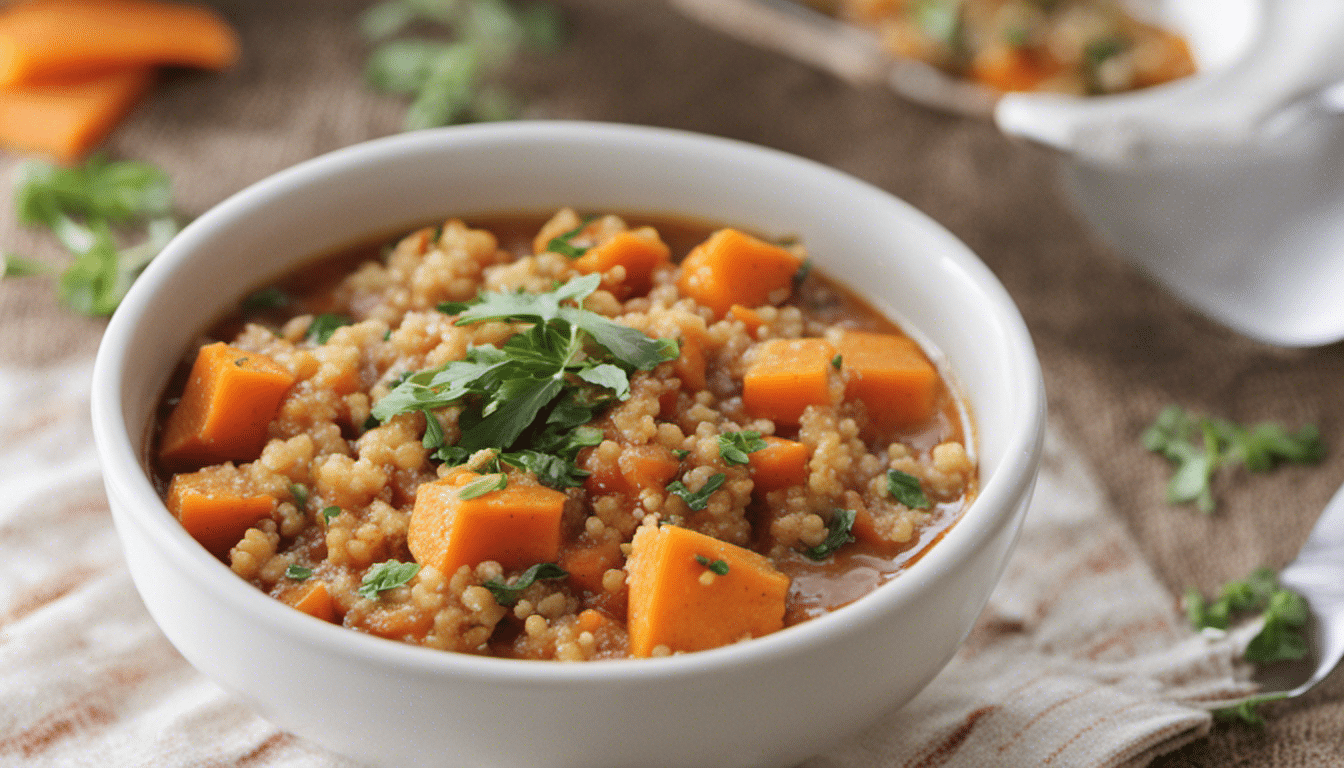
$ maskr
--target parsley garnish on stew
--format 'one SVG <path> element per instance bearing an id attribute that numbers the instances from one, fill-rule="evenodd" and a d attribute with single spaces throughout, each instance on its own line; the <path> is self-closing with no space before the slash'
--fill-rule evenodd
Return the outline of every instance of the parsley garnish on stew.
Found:
<path id="1" fill-rule="evenodd" d="M 1313 425 L 1304 426 L 1294 434 L 1275 422 L 1262 422 L 1247 428 L 1226 419 L 1207 417 L 1193 418 L 1178 406 L 1169 406 L 1160 412 L 1154 423 L 1143 433 L 1142 440 L 1145 447 L 1166 457 L 1175 467 L 1167 488 L 1168 502 L 1175 504 L 1193 502 L 1203 512 L 1212 513 L 1216 506 L 1211 487 L 1212 478 L 1219 469 L 1240 464 L 1250 471 L 1265 472 L 1282 462 L 1316 464 L 1324 457 L 1324 448 L 1318 429 Z"/>
<path id="2" fill-rule="evenodd" d="M 374 565 L 367 571 L 357 592 L 362 597 L 369 599 L 377 599 L 382 592 L 404 585 L 410 581 L 420 570 L 421 566 L 415 562 L 403 563 L 394 559 Z"/>
<path id="3" fill-rule="evenodd" d="M 680 480 L 672 482 L 665 487 L 668 492 L 680 497 L 692 511 L 701 511 L 707 506 L 709 497 L 724 484 L 726 477 L 724 473 L 716 473 L 709 478 L 699 491 L 692 492 Z"/>
<path id="4" fill-rule="evenodd" d="M 462 500 L 468 500 L 476 498 L 497 490 L 501 490 L 507 487 L 507 476 L 502 473 L 484 475 L 475 480 L 468 483 L 458 490 L 458 498 Z"/>
<path id="5" fill-rule="evenodd" d="M 324 508 L 320 513 L 328 526 L 332 521 L 334 519 L 341 514 L 342 510 L 339 506 L 332 505 Z"/>
<path id="6" fill-rule="evenodd" d="M 338 328 L 351 324 L 351 319 L 342 315 L 326 313 L 318 315 L 314 318 L 307 332 L 307 339 L 318 344 L 326 344 Z"/>
<path id="7" fill-rule="evenodd" d="M 285 571 L 285 577 L 298 581 L 302 581 L 306 580 L 312 576 L 313 571 L 309 568 L 295 564 L 289 564 Z"/>
<path id="8" fill-rule="evenodd" d="M 505 463 L 535 471 L 542 482 L 557 488 L 576 486 L 585 473 L 572 464 L 580 448 L 601 442 L 601 430 L 583 427 L 609 404 L 629 396 L 629 374 L 635 370 L 648 370 L 679 355 L 675 341 L 653 338 L 581 307 L 582 301 L 599 286 L 599 274 L 574 279 L 550 292 L 537 294 L 484 292 L 475 301 L 440 304 L 439 310 L 457 316 L 457 325 L 496 320 L 532 323 L 529 328 L 509 338 L 501 347 L 483 346 L 469 348 L 464 359 L 409 375 L 371 409 L 381 423 L 401 412 L 428 411 L 451 405 L 464 406 L 458 420 L 461 435 L 454 446 L 443 445 L 442 434 L 426 432 L 425 446 L 437 449 L 437 459 L 458 462 L 481 448 L 496 449 Z"/>
<path id="9" fill-rule="evenodd" d="M 719 453 L 724 462 L 731 465 L 746 465 L 749 461 L 748 454 L 764 449 L 767 445 L 758 431 L 743 430 L 743 431 L 722 433 L 718 437 Z"/>
<path id="10" fill-rule="evenodd" d="M 822 543 L 814 547 L 804 550 L 804 554 L 812 560 L 822 560 L 829 556 L 845 544 L 855 540 L 851 532 L 856 515 L 856 511 L 842 508 L 838 508 L 833 511 L 826 538 Z"/>
<path id="11" fill-rule="evenodd" d="M 722 559 L 711 560 L 707 557 L 698 553 L 695 557 L 696 562 L 717 575 L 726 575 L 730 569 L 728 564 Z"/>
<path id="12" fill-rule="evenodd" d="M 539 563 L 530 567 L 521 574 L 510 584 L 497 577 L 488 580 L 483 583 L 484 587 L 491 591 L 497 603 L 503 606 L 514 605 L 525 590 L 538 580 L 566 578 L 569 573 L 554 563 Z"/>
<path id="13" fill-rule="evenodd" d="M 588 248 L 576 246 L 571 241 L 591 222 L 592 218 L 585 218 L 579 225 L 555 237 L 551 238 L 547 245 L 547 250 L 572 258 L 578 258 L 587 252 Z"/>
<path id="14" fill-rule="evenodd" d="M 924 509 L 931 506 L 930 502 L 922 489 L 918 478 L 908 473 L 892 469 L 887 472 L 888 489 L 895 500 L 911 509 Z"/>

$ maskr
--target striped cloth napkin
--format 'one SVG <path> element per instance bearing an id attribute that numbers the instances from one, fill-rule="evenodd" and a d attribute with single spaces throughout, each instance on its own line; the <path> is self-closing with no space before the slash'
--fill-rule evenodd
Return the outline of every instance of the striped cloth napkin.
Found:
<path id="1" fill-rule="evenodd" d="M 1037 766 L 1076 767 L 1143 766 L 1156 756 L 1205 735 L 1211 724 L 1208 705 L 1246 692 L 1231 643 L 1210 641 L 1185 629 L 1175 602 L 1156 581 L 1073 452 L 1051 433 L 1033 507 L 1005 576 L 961 652 L 924 692 L 844 746 L 809 760 L 806 768 Z M 135 594 L 106 505 L 88 419 L 90 364 L 85 361 L 63 367 L 0 371 L 0 621 L 0 765 L 59 766 L 235 765 L 256 768 L 347 768 L 355 764 L 274 727 L 188 666 L 160 633 Z"/>

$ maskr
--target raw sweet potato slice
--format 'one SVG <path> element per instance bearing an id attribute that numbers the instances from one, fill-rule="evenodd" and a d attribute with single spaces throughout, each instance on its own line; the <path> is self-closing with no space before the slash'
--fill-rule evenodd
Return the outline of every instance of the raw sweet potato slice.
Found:
<path id="1" fill-rule="evenodd" d="M 826 340 L 817 338 L 799 339 L 773 339 L 760 343 L 756 349 L 754 358 L 743 378 L 743 404 L 747 412 L 754 417 L 771 419 L 782 424 L 797 424 L 807 405 L 825 405 L 830 403 L 829 382 L 835 350 Z"/>
<path id="2" fill-rule="evenodd" d="M 167 507 L 179 520 L 185 530 L 204 547 L 217 557 L 224 558 L 254 524 L 270 515 L 277 501 L 269 495 L 257 495 L 242 489 L 237 481 L 237 471 L 231 466 L 210 468 L 197 472 L 174 475 L 170 482 L 165 501 Z"/>
<path id="3" fill-rule="evenodd" d="M 464 471 L 418 487 L 407 534 L 408 546 L 416 562 L 450 575 L 463 565 L 474 566 L 486 560 L 496 561 L 506 569 L 517 569 L 545 562 L 555 562 L 559 554 L 562 512 L 567 497 L 564 493 L 544 487 L 513 484 L 466 500 L 461 497 L 462 488 L 481 476 Z"/>
<path id="4" fill-rule="evenodd" d="M 32 0 L 9 4 L 0 15 L 0 86 L 28 85 L 85 78 L 108 70 L 169 65 L 224 69 L 236 62 L 239 52 L 238 39 L 230 26 L 214 10 L 198 5 L 139 0 Z"/>
<path id="5" fill-rule="evenodd" d="M 793 278 L 803 261 L 792 252 L 731 228 L 717 231 L 704 242 L 694 248 L 682 263 L 678 285 L 682 293 L 714 311 L 716 317 L 721 318 L 736 303 L 750 308 L 786 299 Z"/>
<path id="6" fill-rule="evenodd" d="M 153 80 L 153 73 L 145 67 L 108 72 L 76 82 L 0 88 L 0 146 L 48 155 L 62 162 L 73 162 L 99 144 L 147 91 Z"/>
<path id="7" fill-rule="evenodd" d="M 171 468 L 197 467 L 224 461 L 247 461 L 258 458 L 266 441 L 268 425 L 276 415 L 282 399 L 294 380 L 294 375 L 265 355 L 245 351 L 219 342 L 200 348 L 181 398 L 166 422 L 160 444 L 160 459 Z"/>
<path id="8" fill-rule="evenodd" d="M 766 492 L 807 483 L 810 452 L 806 444 L 796 441 L 770 436 L 764 436 L 766 447 L 748 454 L 748 458 L 755 491 Z"/>
<path id="9" fill-rule="evenodd" d="M 749 637 L 758 637 L 782 629 L 790 578 L 774 568 L 768 559 L 757 553 L 680 526 L 642 527 L 635 536 L 627 566 L 629 588 L 628 625 L 631 656 L 649 657 L 659 645 L 674 651 L 696 651 L 725 645 Z"/>
<path id="10" fill-rule="evenodd" d="M 919 424 L 931 417 L 935 405 L 938 377 L 935 369 L 914 341 L 905 336 L 865 332 L 847 332 L 840 339 L 837 346 L 843 368 L 848 374 L 846 397 L 864 400 L 871 420 L 881 428 L 899 428 Z"/>

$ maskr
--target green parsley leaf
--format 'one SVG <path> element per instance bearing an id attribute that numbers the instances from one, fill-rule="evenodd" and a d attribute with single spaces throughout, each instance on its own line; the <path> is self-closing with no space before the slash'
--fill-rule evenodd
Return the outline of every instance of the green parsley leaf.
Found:
<path id="1" fill-rule="evenodd" d="M 680 480 L 674 481 L 666 486 L 667 491 L 681 498 L 692 511 L 701 511 L 707 506 L 709 497 L 724 484 L 726 477 L 724 473 L 716 473 L 707 480 L 700 490 L 692 492 Z"/>
<path id="2" fill-rule="evenodd" d="M 372 566 L 366 573 L 357 592 L 361 597 L 369 599 L 377 599 L 382 592 L 404 585 L 417 575 L 421 568 L 417 562 L 405 563 L 392 559 Z"/>
<path id="3" fill-rule="evenodd" d="M 892 469 L 887 471 L 888 490 L 896 501 L 911 509 L 925 509 L 930 507 L 931 503 L 922 489 L 919 478 L 899 470 Z"/>
<path id="4" fill-rule="evenodd" d="M 329 526 L 333 520 L 341 514 L 342 510 L 339 506 L 333 505 L 323 508 L 320 513 L 324 520 L 324 523 Z"/>
<path id="5" fill-rule="evenodd" d="M 48 274 L 55 270 L 42 263 L 13 254 L 5 253 L 0 261 L 0 278 L 12 278 L 34 276 Z"/>
<path id="6" fill-rule="evenodd" d="M 577 226 L 549 240 L 547 246 L 547 250 L 573 259 L 584 255 L 589 249 L 585 247 L 579 247 L 572 244 L 572 239 L 576 236 L 592 221 L 592 217 L 587 217 Z"/>
<path id="7" fill-rule="evenodd" d="M 300 510 L 305 509 L 307 505 L 309 496 L 309 489 L 304 485 L 295 483 L 291 483 L 288 487 L 293 500 L 294 505 Z"/>
<path id="8" fill-rule="evenodd" d="M 756 431 L 745 430 L 741 431 L 721 433 L 718 437 L 718 444 L 720 456 L 725 463 L 732 465 L 746 465 L 749 461 L 748 455 L 768 447 L 760 433 Z"/>
<path id="9" fill-rule="evenodd" d="M 484 475 L 468 483 L 460 488 L 457 494 L 459 499 L 466 500 L 477 498 L 491 492 L 507 488 L 507 476 L 501 473 Z"/>
<path id="10" fill-rule="evenodd" d="M 806 556 L 814 560 L 822 560 L 829 556 L 845 544 L 856 540 L 851 532 L 856 515 L 856 511 L 842 508 L 835 508 L 832 513 L 832 517 L 828 527 L 828 533 L 826 539 L 820 544 L 803 551 Z"/>
<path id="11" fill-rule="evenodd" d="M 717 575 L 726 575 L 730 569 L 728 564 L 723 559 L 717 559 L 712 561 L 704 555 L 696 554 L 695 561 Z"/>
<path id="12" fill-rule="evenodd" d="M 932 40 L 954 50 L 959 50 L 963 44 L 963 27 L 959 3 L 949 0 L 922 0 L 914 6 L 913 20 L 923 34 Z"/>
<path id="13" fill-rule="evenodd" d="M 685 449 L 674 449 L 672 452 L 674 456 L 680 461 L 685 459 L 689 455 L 690 451 Z"/>
<path id="14" fill-rule="evenodd" d="M 842 369 L 843 363 L 843 358 L 841 354 L 836 354 L 831 361 L 831 365 L 834 369 L 838 371 Z"/>
<path id="15" fill-rule="evenodd" d="M 307 331 L 306 338 L 320 345 L 326 344 L 337 329 L 351 324 L 351 319 L 343 315 L 328 313 L 318 315 L 314 318 Z"/>
<path id="16" fill-rule="evenodd" d="M 1227 582 L 1216 601 L 1208 602 L 1195 590 L 1187 590 L 1185 604 L 1188 618 L 1196 629 L 1212 628 L 1227 629 L 1235 616 L 1263 612 L 1263 627 L 1249 642 L 1244 654 L 1246 660 L 1258 665 L 1303 658 L 1309 651 L 1303 631 L 1309 616 L 1309 609 L 1305 599 L 1295 592 L 1279 585 L 1277 576 L 1272 569 L 1261 568 L 1252 573 L 1246 580 Z"/>
<path id="17" fill-rule="evenodd" d="M 1257 710 L 1258 705 L 1286 699 L 1287 693 L 1272 693 L 1250 697 L 1233 707 L 1214 710 L 1213 714 L 1216 719 L 1223 721 L 1240 721 L 1258 728 L 1263 728 L 1266 724 L 1264 719 Z"/>
<path id="18" fill-rule="evenodd" d="M 484 581 L 483 586 L 490 590 L 498 604 L 502 606 L 509 606 L 515 604 L 523 592 L 538 580 L 560 579 L 569 576 L 568 572 L 553 563 L 539 563 L 530 567 L 517 577 L 510 584 L 497 577 Z"/>
<path id="19" fill-rule="evenodd" d="M 244 298 L 240 304 L 242 310 L 246 313 L 253 313 L 269 309 L 284 307 L 290 303 L 291 297 L 283 290 L 274 286 L 270 286 L 255 291 Z"/>
<path id="20" fill-rule="evenodd" d="M 589 472 L 579 468 L 571 461 L 566 460 L 557 455 L 531 450 L 525 450 L 520 452 L 502 453 L 499 460 L 511 465 L 534 473 L 542 484 L 554 489 L 561 490 L 572 487 L 582 487 Z"/>
<path id="21" fill-rule="evenodd" d="M 1173 464 L 1174 470 L 1167 488 L 1168 501 L 1175 504 L 1193 502 L 1204 513 L 1212 513 L 1216 506 L 1211 487 L 1212 478 L 1220 469 L 1240 464 L 1250 471 L 1265 472 L 1286 461 L 1306 464 L 1317 463 L 1324 457 L 1324 447 L 1317 428 L 1309 424 L 1294 434 L 1273 422 L 1263 422 L 1247 428 L 1225 419 L 1207 417 L 1193 418 L 1177 405 L 1163 409 L 1142 435 L 1143 445 L 1149 450 L 1161 454 Z"/>
<path id="22" fill-rule="evenodd" d="M 809 258 L 804 260 L 798 269 L 791 278 L 792 289 L 796 290 L 801 287 L 811 273 L 813 267 L 812 260 Z"/>
<path id="23" fill-rule="evenodd" d="M 304 581 L 311 577 L 313 573 L 312 569 L 295 564 L 289 564 L 285 571 L 285 576 L 290 579 L 298 581 Z"/>
<path id="24" fill-rule="evenodd" d="M 442 426 L 437 417 L 429 411 L 425 409 L 424 414 L 426 426 L 422 439 L 422 447 L 428 450 L 435 450 L 444 447 L 445 436 L 442 429 Z"/>

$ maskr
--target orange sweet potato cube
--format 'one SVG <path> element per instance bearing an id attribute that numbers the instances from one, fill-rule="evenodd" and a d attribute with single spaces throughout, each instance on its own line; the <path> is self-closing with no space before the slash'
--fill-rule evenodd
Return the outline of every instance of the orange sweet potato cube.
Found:
<path id="1" fill-rule="evenodd" d="M 803 261 L 792 252 L 731 228 L 717 231 L 704 242 L 694 248 L 682 263 L 678 285 L 682 293 L 714 311 L 716 317 L 722 318 L 734 304 L 755 307 L 786 297 L 793 278 Z"/>
<path id="2" fill-rule="evenodd" d="M 745 410 L 754 417 L 769 418 L 782 424 L 797 424 L 807 405 L 826 405 L 830 403 L 829 382 L 835 350 L 826 340 L 818 338 L 799 339 L 772 339 L 760 343 L 755 350 L 755 357 L 744 376 L 742 397 Z"/>
<path id="3" fill-rule="evenodd" d="M 621 232 L 602 243 L 589 249 L 574 262 L 574 267 L 584 273 L 603 273 L 618 265 L 625 266 L 626 276 L 617 293 L 620 299 L 646 294 L 652 286 L 652 274 L 659 267 L 670 262 L 670 249 L 659 237 L 657 231 L 650 227 L 644 227 L 636 230 Z"/>
<path id="4" fill-rule="evenodd" d="M 566 498 L 564 493 L 541 486 L 511 485 L 470 499 L 460 499 L 460 489 L 480 476 L 470 472 L 461 472 L 437 481 L 423 484 L 418 489 L 407 533 L 408 547 L 417 562 L 451 575 L 462 565 L 474 566 L 486 560 L 498 561 L 505 569 L 520 569 L 537 563 L 557 561 L 560 546 L 562 514 Z"/>
<path id="5" fill-rule="evenodd" d="M 267 438 L 267 430 L 294 378 L 288 370 L 264 355 L 245 351 L 219 342 L 200 348 L 181 398 L 166 421 L 160 444 L 160 459 L 171 468 L 196 467 L 226 461 L 249 461 L 259 457 Z"/>
<path id="6" fill-rule="evenodd" d="M 224 558 L 254 524 L 270 515 L 277 501 L 269 495 L 254 495 L 239 485 L 237 471 L 232 466 L 208 468 L 197 472 L 173 475 L 164 502 L 190 535 L 217 557 Z"/>
<path id="7" fill-rule="evenodd" d="M 772 436 L 764 436 L 766 447 L 747 455 L 755 490 L 765 492 L 807 483 L 810 452 L 805 443 Z"/>
<path id="8" fill-rule="evenodd" d="M 292 593 L 292 599 L 285 599 L 296 609 L 327 622 L 334 622 L 336 617 L 335 603 L 325 583 L 320 581 L 312 581 Z"/>
<path id="9" fill-rule="evenodd" d="M 694 651 L 722 646 L 747 637 L 760 637 L 782 628 L 790 579 L 761 554 L 685 528 L 668 525 L 641 528 L 634 538 L 627 566 L 629 591 L 628 626 L 631 656 L 648 657 L 658 645 L 674 651 Z M 721 561 L 727 572 L 714 573 L 709 566 Z"/>
<path id="10" fill-rule="evenodd" d="M 907 337 L 890 334 L 863 332 L 846 332 L 837 344 L 843 368 L 850 375 L 846 387 L 846 397 L 865 401 L 870 418 L 881 428 L 899 428 L 920 424 L 931 417 L 934 409 L 938 379 L 937 372 L 916 343 Z"/>

